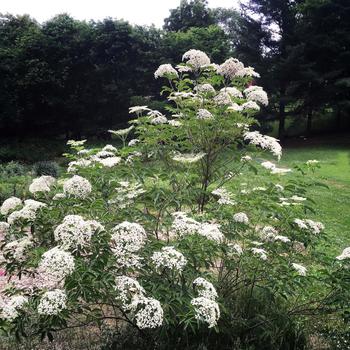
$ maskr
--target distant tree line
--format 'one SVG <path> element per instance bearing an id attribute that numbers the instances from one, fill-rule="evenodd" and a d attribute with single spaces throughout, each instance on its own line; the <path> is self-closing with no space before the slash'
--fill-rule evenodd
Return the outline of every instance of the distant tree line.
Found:
<path id="1" fill-rule="evenodd" d="M 216 62 L 221 62 L 231 56 L 236 56 L 246 64 L 253 65 L 262 77 L 256 83 L 265 87 L 271 97 L 271 103 L 267 110 L 261 112 L 261 121 L 278 120 L 280 138 L 285 135 L 285 121 L 287 117 L 307 119 L 307 133 L 311 132 L 314 119 L 324 111 L 331 113 L 341 129 L 350 110 L 350 4 L 348 0 L 252 0 L 245 3 L 240 10 L 218 8 L 209 10 L 206 0 L 182 0 L 178 8 L 171 10 L 162 30 L 154 27 L 134 26 L 125 21 L 108 18 L 101 21 L 79 21 L 65 14 L 61 14 L 42 24 L 27 16 L 15 16 L 8 14 L 0 15 L 0 132 L 1 136 L 73 137 L 77 138 L 90 135 L 104 135 L 105 129 L 121 126 L 128 121 L 128 107 L 132 104 L 147 104 L 162 109 L 162 98 L 157 92 L 161 83 L 154 79 L 153 73 L 160 63 L 178 62 L 183 52 L 192 48 L 203 50 Z"/>

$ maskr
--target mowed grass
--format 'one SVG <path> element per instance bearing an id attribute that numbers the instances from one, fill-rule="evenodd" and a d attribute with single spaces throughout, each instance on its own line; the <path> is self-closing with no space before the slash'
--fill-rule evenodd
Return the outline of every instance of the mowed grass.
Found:
<path id="1" fill-rule="evenodd" d="M 328 189 L 324 187 L 316 186 L 311 189 L 309 193 L 310 197 L 315 200 L 315 208 L 316 212 L 311 216 L 320 221 L 326 226 L 327 244 L 330 254 L 339 254 L 346 247 L 350 247 L 350 136 L 343 136 L 335 142 L 331 140 L 324 140 L 318 144 L 309 143 L 300 141 L 301 145 L 293 145 L 284 147 L 284 152 L 280 164 L 284 167 L 292 168 L 296 165 L 303 163 L 310 159 L 315 159 L 319 161 L 321 168 L 316 170 L 313 178 L 317 181 L 328 186 Z"/>

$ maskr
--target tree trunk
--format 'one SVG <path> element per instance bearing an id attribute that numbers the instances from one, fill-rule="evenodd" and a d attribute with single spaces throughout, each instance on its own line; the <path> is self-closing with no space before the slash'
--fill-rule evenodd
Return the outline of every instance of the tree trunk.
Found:
<path id="1" fill-rule="evenodd" d="M 342 118 L 341 111 L 338 105 L 336 108 L 336 130 L 339 131 L 341 130 L 341 124 Z"/>
<path id="2" fill-rule="evenodd" d="M 285 93 L 284 89 L 281 89 L 280 91 L 279 110 L 279 122 L 278 137 L 281 141 L 282 140 L 285 138 L 285 115 L 286 117 L 285 110 Z"/>
<path id="3" fill-rule="evenodd" d="M 307 117 L 306 134 L 308 136 L 312 135 L 311 134 L 312 128 L 312 118 L 313 110 L 311 106 L 308 108 Z"/>

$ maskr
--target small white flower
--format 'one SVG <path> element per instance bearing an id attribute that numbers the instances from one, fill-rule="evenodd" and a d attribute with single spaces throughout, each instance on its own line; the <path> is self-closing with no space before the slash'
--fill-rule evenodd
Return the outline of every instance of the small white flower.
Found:
<path id="1" fill-rule="evenodd" d="M 4 201 L 0 209 L 0 213 L 3 215 L 8 215 L 8 214 L 22 205 L 22 200 L 16 197 L 10 197 Z"/>
<path id="2" fill-rule="evenodd" d="M 244 67 L 243 63 L 241 62 L 237 59 L 233 58 L 228 58 L 224 63 L 220 65 L 218 69 L 218 73 L 231 80 L 238 76 L 237 73 L 241 71 Z"/>
<path id="3" fill-rule="evenodd" d="M 186 61 L 187 64 L 191 66 L 195 70 L 197 70 L 201 68 L 210 64 L 210 60 L 208 56 L 203 52 L 199 50 L 192 49 L 186 52 L 185 52 L 182 58 L 183 61 Z"/>
<path id="4" fill-rule="evenodd" d="M 7 301 L 6 299 L 1 302 L 1 299 L 0 302 L 0 308 L 1 310 L 0 315 L 0 319 L 4 319 L 9 321 L 13 321 L 15 319 L 19 316 L 19 311 L 22 310 L 24 305 L 28 302 L 28 298 L 25 297 L 21 295 L 17 295 L 10 297 Z"/>
<path id="5" fill-rule="evenodd" d="M 198 297 L 191 300 L 191 305 L 194 307 L 196 315 L 195 316 L 197 320 L 207 323 L 209 328 L 215 327 L 217 324 L 217 322 L 220 317 L 220 310 L 218 304 L 214 300 L 208 299 L 204 297 Z"/>
<path id="6" fill-rule="evenodd" d="M 49 291 L 44 294 L 41 298 L 38 307 L 38 313 L 41 315 L 56 315 L 66 308 L 66 304 L 67 298 L 65 291 L 57 289 L 54 290 L 50 291 Z"/>
<path id="7" fill-rule="evenodd" d="M 178 77 L 178 72 L 173 68 L 171 64 L 163 64 L 161 65 L 160 65 L 156 71 L 155 70 L 154 76 L 156 79 L 160 77 L 165 77 L 169 78 Z"/>
<path id="8" fill-rule="evenodd" d="M 138 139 L 133 139 L 129 141 L 128 146 L 132 147 L 139 143 L 141 141 Z"/>
<path id="9" fill-rule="evenodd" d="M 341 254 L 342 255 L 337 256 L 336 259 L 339 260 L 350 259 L 350 247 L 346 247 L 348 248 L 345 248 Z"/>
<path id="10" fill-rule="evenodd" d="M 279 159 L 281 158 L 282 152 L 282 148 L 279 143 L 278 140 L 272 137 L 260 134 L 257 130 L 252 132 L 246 132 L 244 135 L 244 139 L 248 141 L 252 144 L 260 147 L 263 149 L 267 149 Z"/>
<path id="11" fill-rule="evenodd" d="M 213 119 L 213 117 L 212 113 L 205 109 L 199 109 L 196 116 L 197 116 L 197 120 L 198 119 L 204 120 Z"/>
<path id="12" fill-rule="evenodd" d="M 268 104 L 268 98 L 267 94 L 263 89 L 262 87 L 258 86 L 251 86 L 244 90 L 245 97 L 246 96 L 249 102 L 250 101 L 251 101 L 259 103 L 265 106 L 269 105 Z"/>
<path id="13" fill-rule="evenodd" d="M 193 284 L 196 288 L 197 293 L 200 297 L 204 297 L 211 300 L 214 300 L 218 297 L 217 292 L 215 288 L 212 283 L 201 277 L 197 277 L 193 282 Z"/>
<path id="14" fill-rule="evenodd" d="M 212 240 L 219 243 L 223 241 L 225 237 L 224 236 L 220 230 L 220 225 L 211 223 L 201 223 L 197 231 L 199 235 L 203 236 L 210 240 Z"/>
<path id="15" fill-rule="evenodd" d="M 191 153 L 185 154 L 178 154 L 172 157 L 173 160 L 181 163 L 188 164 L 194 163 L 197 162 L 203 158 L 206 154 L 206 153 L 201 152 L 196 154 Z"/>
<path id="16" fill-rule="evenodd" d="M 135 315 L 136 325 L 141 329 L 146 329 L 150 328 L 151 329 L 159 327 L 163 324 L 163 317 L 164 313 L 160 303 L 158 300 L 152 298 L 140 297 L 133 303 L 137 305 L 133 308 L 137 308 L 138 310 Z"/>
<path id="17" fill-rule="evenodd" d="M 241 212 L 239 213 L 237 213 L 233 215 L 233 219 L 235 222 L 242 223 L 246 225 L 249 223 L 249 219 L 247 215 L 245 213 Z"/>
<path id="18" fill-rule="evenodd" d="M 320 163 L 318 162 L 320 161 L 313 159 L 315 160 L 309 160 L 305 163 L 310 166 L 313 165 Z"/>
<path id="19" fill-rule="evenodd" d="M 149 111 L 150 109 L 146 106 L 134 106 L 129 108 L 129 112 L 130 114 L 134 113 L 138 113 L 137 114 L 144 111 Z"/>
<path id="20" fill-rule="evenodd" d="M 234 200 L 232 199 L 232 195 L 230 192 L 223 188 L 220 188 L 210 192 L 214 195 L 219 197 L 218 202 L 219 204 L 228 205 L 234 205 L 236 204 Z"/>
<path id="21" fill-rule="evenodd" d="M 63 185 L 63 190 L 66 195 L 78 198 L 84 198 L 88 197 L 92 190 L 92 186 L 88 180 L 80 176 L 76 175 L 73 176 L 73 177 L 65 181 Z"/>
<path id="22" fill-rule="evenodd" d="M 119 136 L 124 136 L 128 135 L 130 131 L 134 129 L 134 126 L 133 125 L 129 127 L 130 128 L 115 130 L 108 130 L 108 132 L 114 135 Z"/>
<path id="23" fill-rule="evenodd" d="M 297 271 L 299 275 L 304 276 L 306 276 L 307 268 L 302 265 L 296 263 L 292 263 L 292 267 Z"/>
<path id="24" fill-rule="evenodd" d="M 260 109 L 259 105 L 256 102 L 252 101 L 248 101 L 246 102 L 241 105 L 241 107 L 243 111 L 248 110 L 254 110 L 259 111 Z"/>
<path id="25" fill-rule="evenodd" d="M 196 86 L 195 86 L 194 90 L 199 93 L 215 93 L 215 90 L 211 84 L 206 83 L 204 84 L 200 84 Z"/>
<path id="26" fill-rule="evenodd" d="M 44 192 L 49 192 L 51 188 L 51 187 L 56 181 L 55 177 L 43 175 L 33 180 L 30 186 L 29 185 L 29 190 L 31 193 Z"/>
<path id="27" fill-rule="evenodd" d="M 60 280 L 71 274 L 74 271 L 75 267 L 74 257 L 70 253 L 63 250 L 58 247 L 54 247 L 48 251 L 43 254 L 41 261 L 39 265 L 39 270 L 59 280 Z"/>
<path id="28" fill-rule="evenodd" d="M 156 252 L 155 251 L 151 257 L 151 259 L 154 264 L 158 270 L 162 268 L 168 268 L 172 270 L 182 271 L 184 267 L 187 263 L 187 260 L 182 253 L 181 253 L 171 246 L 166 246 L 161 249 L 161 251 Z"/>
<path id="29" fill-rule="evenodd" d="M 182 124 L 180 121 L 176 120 L 170 120 L 169 119 L 168 124 L 175 127 L 179 127 L 183 125 Z"/>
<path id="30" fill-rule="evenodd" d="M 243 96 L 242 92 L 237 89 L 238 88 L 232 87 L 226 87 L 219 90 L 222 92 L 228 93 L 231 97 L 236 98 L 243 98 Z"/>
<path id="31" fill-rule="evenodd" d="M 267 260 L 267 255 L 265 250 L 261 248 L 251 248 L 251 250 L 255 255 L 259 255 L 259 257 L 263 260 Z"/>

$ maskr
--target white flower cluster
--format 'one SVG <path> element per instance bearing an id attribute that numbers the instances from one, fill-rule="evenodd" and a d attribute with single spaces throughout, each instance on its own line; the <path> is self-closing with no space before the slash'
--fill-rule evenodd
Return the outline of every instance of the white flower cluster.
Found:
<path id="1" fill-rule="evenodd" d="M 319 163 L 319 161 L 314 159 L 315 160 L 310 160 L 306 161 L 306 165 L 311 166 L 313 166 Z"/>
<path id="2" fill-rule="evenodd" d="M 308 219 L 303 220 L 299 219 L 295 219 L 294 222 L 297 226 L 301 229 L 307 230 L 314 234 L 318 234 L 322 231 L 324 230 L 324 225 L 320 222 L 318 222 Z"/>
<path id="3" fill-rule="evenodd" d="M 56 181 L 55 177 L 43 175 L 33 180 L 29 187 L 29 191 L 34 194 L 34 193 L 41 192 L 49 192 L 51 189 L 51 187 Z"/>
<path id="4" fill-rule="evenodd" d="M 237 59 L 231 57 L 231 58 L 227 59 L 224 63 L 217 67 L 217 73 L 221 75 L 222 75 L 228 79 L 232 80 L 238 77 L 261 77 L 258 73 L 254 71 L 254 68 L 250 67 L 244 67 L 244 64 Z"/>
<path id="5" fill-rule="evenodd" d="M 216 301 L 217 293 L 213 285 L 209 282 L 203 278 L 199 277 L 200 278 L 195 279 L 193 283 L 195 286 L 199 297 L 192 299 L 191 303 L 195 310 L 197 320 L 207 323 L 209 328 L 216 326 L 217 322 L 220 317 L 220 310 L 218 305 Z"/>
<path id="6" fill-rule="evenodd" d="M 186 52 L 185 52 L 182 58 L 183 61 L 186 61 L 187 64 L 191 66 L 194 70 L 197 70 L 210 64 L 210 60 L 208 56 L 203 52 L 199 50 L 192 49 Z"/>
<path id="7" fill-rule="evenodd" d="M 341 254 L 342 255 L 337 256 L 336 259 L 339 260 L 350 259 L 350 247 L 346 247 L 348 248 L 345 248 Z"/>
<path id="8" fill-rule="evenodd" d="M 206 153 L 201 152 L 196 154 L 191 153 L 185 154 L 178 154 L 172 157 L 173 160 L 184 164 L 189 164 L 197 162 L 203 158 L 206 154 Z"/>
<path id="9" fill-rule="evenodd" d="M 206 109 L 198 109 L 196 117 L 198 118 L 196 119 L 207 120 L 213 119 L 213 116 L 211 112 L 210 112 Z"/>
<path id="10" fill-rule="evenodd" d="M 256 102 L 266 106 L 268 105 L 268 98 L 267 94 L 263 89 L 262 87 L 253 85 L 244 90 L 244 93 L 247 99 L 250 101 Z"/>
<path id="11" fill-rule="evenodd" d="M 83 140 L 69 140 L 67 141 L 67 145 L 71 146 L 73 148 L 81 147 L 85 144 L 87 140 L 85 139 Z"/>
<path id="12" fill-rule="evenodd" d="M 259 255 L 259 257 L 263 260 L 267 260 L 267 253 L 264 249 L 260 248 L 251 248 L 252 253 L 255 255 Z"/>
<path id="13" fill-rule="evenodd" d="M 138 144 L 140 141 L 139 139 L 131 139 L 128 144 L 129 147 L 132 147 Z"/>
<path id="14" fill-rule="evenodd" d="M 166 246 L 161 249 L 161 251 L 154 252 L 152 256 L 151 255 L 151 259 L 156 268 L 156 269 L 160 270 L 162 268 L 167 268 L 171 270 L 173 270 L 182 271 L 186 264 L 187 264 L 187 260 L 182 253 L 178 251 L 172 246 Z"/>
<path id="15" fill-rule="evenodd" d="M 193 219 L 188 217 L 186 213 L 182 212 L 176 212 L 172 214 L 174 216 L 174 220 L 171 227 L 171 233 L 178 236 L 182 237 L 196 233 L 200 225 L 200 223 Z"/>
<path id="16" fill-rule="evenodd" d="M 237 243 L 228 243 L 229 252 L 233 253 L 234 254 L 239 256 L 243 254 L 243 248 Z"/>
<path id="17" fill-rule="evenodd" d="M 92 186 L 88 180 L 78 175 L 74 175 L 73 177 L 65 181 L 63 185 L 63 190 L 66 195 L 74 197 L 83 199 L 87 197 L 88 197 L 92 190 Z"/>
<path id="18" fill-rule="evenodd" d="M 267 169 L 271 171 L 271 174 L 282 174 L 282 175 L 292 171 L 291 169 L 287 168 L 279 168 L 273 163 L 269 161 L 265 161 L 261 163 L 261 167 L 262 166 Z"/>
<path id="19" fill-rule="evenodd" d="M 283 174 L 291 171 L 291 169 L 289 169 L 277 168 L 275 164 L 269 161 L 265 161 L 261 163 L 261 166 L 268 170 L 270 170 L 272 174 Z"/>
<path id="20" fill-rule="evenodd" d="M 231 57 L 219 66 L 218 71 L 219 74 L 222 75 L 228 79 L 232 80 L 237 77 L 241 75 L 240 71 L 244 70 L 244 66 L 242 62 L 241 62 L 237 59 Z"/>
<path id="21" fill-rule="evenodd" d="M 115 256 L 118 267 L 140 267 L 140 257 L 136 253 L 144 246 L 147 237 L 146 233 L 144 229 L 140 224 L 124 221 L 113 228 L 113 233 L 111 237 L 111 249 Z"/>
<path id="22" fill-rule="evenodd" d="M 75 267 L 74 256 L 73 258 L 72 254 L 63 250 L 58 247 L 55 247 L 44 253 L 41 259 L 39 266 L 39 271 L 58 280 L 62 280 L 63 279 L 74 271 Z"/>
<path id="23" fill-rule="evenodd" d="M 125 310 L 129 310 L 137 305 L 137 300 L 144 296 L 145 292 L 144 288 L 140 285 L 138 281 L 134 279 L 127 276 L 117 276 L 115 280 L 115 288 L 118 293 L 116 299 L 122 303 L 122 308 Z"/>
<path id="24" fill-rule="evenodd" d="M 242 156 L 240 160 L 242 162 L 248 162 L 252 160 L 252 157 L 248 155 L 244 155 L 246 156 Z"/>
<path id="25" fill-rule="evenodd" d="M 200 84 L 196 86 L 195 86 L 194 90 L 199 93 L 215 93 L 215 89 L 214 88 L 211 84 L 205 83 L 204 84 Z"/>
<path id="26" fill-rule="evenodd" d="M 156 71 L 155 70 L 154 76 L 156 79 L 160 77 L 172 78 L 173 77 L 178 77 L 178 72 L 173 68 L 171 64 L 163 64 L 161 65 L 160 65 Z"/>
<path id="27" fill-rule="evenodd" d="M 84 168 L 89 167 L 92 163 L 92 161 L 88 159 L 83 159 L 79 159 L 78 160 L 69 162 L 67 170 L 68 173 L 70 173 L 74 172 L 78 170 L 78 168 Z"/>
<path id="28" fill-rule="evenodd" d="M 168 123 L 168 121 L 166 117 L 162 113 L 157 110 L 150 110 L 147 114 L 150 119 L 151 117 L 150 123 L 154 125 L 159 125 Z"/>
<path id="29" fill-rule="evenodd" d="M 9 232 L 10 226 L 7 222 L 1 222 L 0 220 L 0 245 L 3 240 L 4 240 L 6 236 Z"/>
<path id="30" fill-rule="evenodd" d="M 22 200 L 16 197 L 10 197 L 4 201 L 0 209 L 0 213 L 3 215 L 7 215 L 18 207 L 22 206 Z"/>
<path id="31" fill-rule="evenodd" d="M 279 159 L 281 159 L 280 158 L 282 154 L 282 148 L 277 139 L 276 139 L 272 137 L 260 134 L 257 130 L 252 132 L 248 132 L 244 134 L 244 139 L 248 141 L 252 144 L 258 146 L 259 146 L 263 149 L 267 149 Z"/>
<path id="32" fill-rule="evenodd" d="M 133 311 L 137 326 L 141 329 L 154 328 L 161 326 L 163 322 L 163 310 L 158 300 L 146 297 L 144 288 L 134 279 L 127 276 L 118 276 L 115 280 L 115 288 L 118 294 L 116 299 L 122 303 L 122 308 L 126 311 Z"/>
<path id="33" fill-rule="evenodd" d="M 212 283 L 201 277 L 197 277 L 193 282 L 193 284 L 196 288 L 197 292 L 200 297 L 204 297 L 208 299 L 215 300 L 217 297 L 218 296 L 215 288 Z"/>
<path id="34" fill-rule="evenodd" d="M 37 211 L 41 208 L 46 206 L 46 204 L 35 200 L 29 199 L 24 201 L 24 205 L 22 209 L 15 211 L 14 211 L 9 215 L 7 220 L 10 225 L 14 224 L 17 222 L 22 220 L 27 221 L 34 221 L 36 217 Z"/>
<path id="35" fill-rule="evenodd" d="M 139 115 L 143 112 L 145 111 L 149 111 L 150 109 L 149 110 L 148 106 L 134 106 L 129 108 L 129 112 L 130 114 L 135 113 L 138 115 Z"/>
<path id="36" fill-rule="evenodd" d="M 38 313 L 41 315 L 56 315 L 66 308 L 66 304 L 67 298 L 66 294 L 64 290 L 57 289 L 44 293 L 39 302 L 38 309 Z"/>
<path id="37" fill-rule="evenodd" d="M 244 103 L 240 106 L 240 109 L 243 111 L 249 110 L 247 111 L 252 110 L 259 111 L 260 109 L 259 105 L 256 102 L 252 101 L 248 101 Z"/>
<path id="38" fill-rule="evenodd" d="M 302 265 L 296 263 L 292 263 L 292 267 L 297 271 L 299 275 L 304 276 L 306 276 L 307 270 L 307 268 Z"/>
<path id="39" fill-rule="evenodd" d="M 25 260 L 28 250 L 33 245 L 33 241 L 29 238 L 27 237 L 23 237 L 23 238 L 16 240 L 14 240 L 6 244 L 3 248 L 3 254 L 6 258 L 7 262 L 13 260 L 17 262 L 21 262 Z"/>
<path id="40" fill-rule="evenodd" d="M 141 184 L 136 182 L 132 183 L 128 181 L 120 181 L 119 186 L 114 189 L 117 191 L 117 194 L 113 199 L 109 200 L 110 205 L 111 204 L 115 204 L 120 208 L 124 208 L 132 204 L 135 199 L 145 192 L 145 190 L 143 189 Z"/>
<path id="41" fill-rule="evenodd" d="M 222 91 L 213 98 L 215 99 L 213 99 L 216 104 L 221 106 L 232 105 L 231 95 L 224 91 Z"/>
<path id="42" fill-rule="evenodd" d="M 29 300 L 25 297 L 21 295 L 15 295 L 6 300 L 3 300 L 0 304 L 0 319 L 9 320 L 7 321 L 12 321 L 18 317 L 19 316 L 19 312 L 28 301 Z"/>
<path id="43" fill-rule="evenodd" d="M 211 328 L 216 326 L 219 318 L 220 318 L 220 311 L 219 306 L 216 301 L 208 299 L 204 297 L 198 297 L 191 300 L 191 304 L 192 304 L 195 310 L 196 314 L 196 319 L 200 321 L 204 322 L 208 324 L 208 328 Z"/>
<path id="44" fill-rule="evenodd" d="M 128 135 L 130 131 L 134 129 L 134 126 L 133 125 L 128 128 L 116 130 L 109 130 L 107 131 L 113 135 L 115 135 L 121 137 Z"/>
<path id="45" fill-rule="evenodd" d="M 179 127 L 183 125 L 182 124 L 180 121 L 176 120 L 168 120 L 168 124 L 175 127 Z"/>
<path id="46" fill-rule="evenodd" d="M 172 214 L 175 218 L 170 229 L 171 235 L 178 236 L 182 238 L 188 235 L 196 234 L 196 233 L 207 238 L 207 239 L 212 240 L 219 243 L 224 240 L 224 236 L 220 230 L 218 224 L 206 223 L 200 223 L 193 219 L 188 217 L 186 213 L 182 212 L 176 212 Z"/>
<path id="47" fill-rule="evenodd" d="M 95 220 L 91 220 L 85 221 L 81 216 L 77 215 L 67 215 L 63 220 L 62 224 L 56 227 L 54 231 L 54 236 L 55 240 L 59 243 L 62 249 L 70 249 L 75 250 L 81 247 L 87 246 L 90 242 L 93 234 L 97 231 L 103 231 L 104 229 L 102 225 Z"/>
<path id="48" fill-rule="evenodd" d="M 137 300 L 137 308 L 138 310 L 135 315 L 136 324 L 140 329 L 144 329 L 151 328 L 151 329 L 159 327 L 163 324 L 163 318 L 164 314 L 163 310 L 159 301 L 153 298 L 142 297 Z"/>
<path id="49" fill-rule="evenodd" d="M 230 96 L 234 98 L 243 98 L 243 95 L 241 91 L 234 87 L 227 87 L 223 88 L 219 91 L 226 93 Z"/>
<path id="50" fill-rule="evenodd" d="M 217 189 L 212 191 L 211 193 L 214 195 L 219 197 L 218 202 L 219 204 L 226 205 L 233 205 L 237 204 L 232 200 L 232 195 L 230 192 L 223 188 L 219 188 Z"/>
<path id="51" fill-rule="evenodd" d="M 243 212 L 238 212 L 240 213 L 237 213 L 233 215 L 233 219 L 235 222 L 242 223 L 246 225 L 248 225 L 249 221 L 249 219 L 247 215 Z"/>
<path id="52" fill-rule="evenodd" d="M 210 240 L 215 241 L 219 243 L 223 241 L 225 237 L 224 236 L 220 230 L 220 225 L 212 223 L 201 223 L 198 229 L 197 233 L 200 235 L 205 237 Z"/>
<path id="53" fill-rule="evenodd" d="M 271 226 L 267 225 L 269 226 L 264 226 L 262 229 L 258 228 L 257 229 L 259 232 L 260 237 L 264 240 L 273 240 L 274 237 L 278 235 L 278 231 L 272 226 Z"/>

